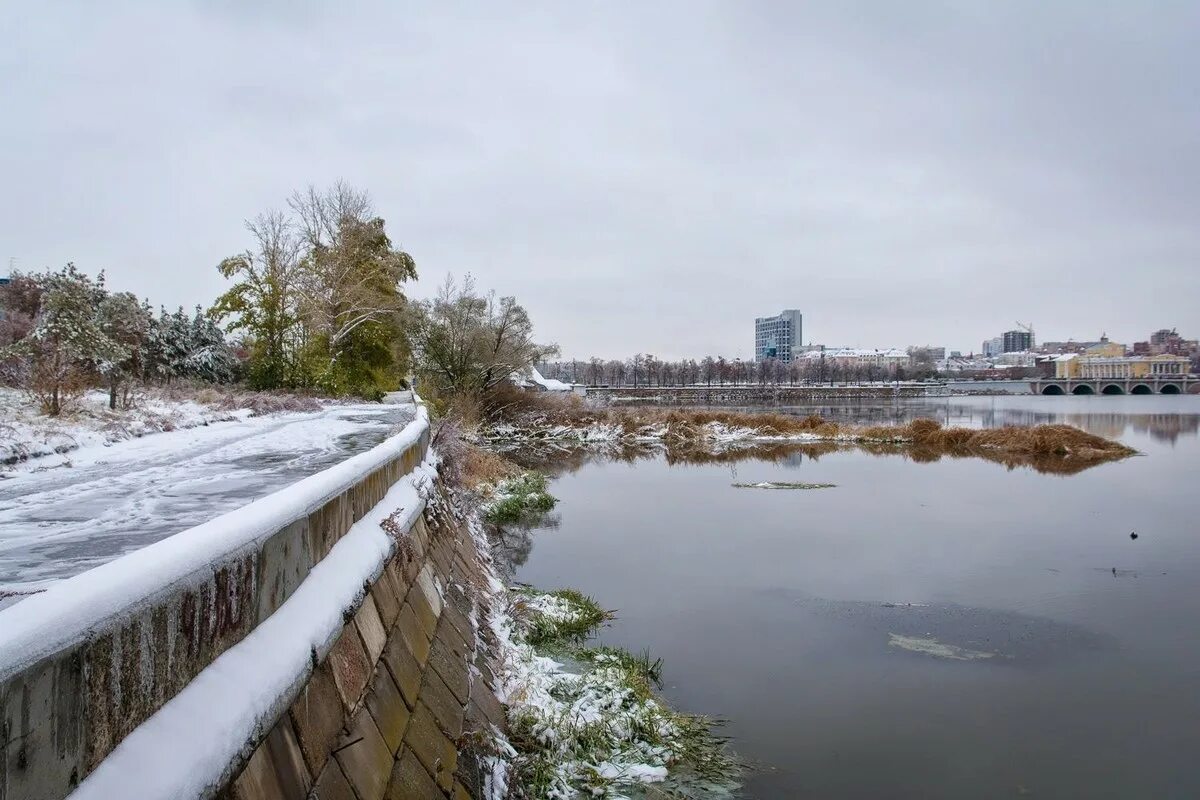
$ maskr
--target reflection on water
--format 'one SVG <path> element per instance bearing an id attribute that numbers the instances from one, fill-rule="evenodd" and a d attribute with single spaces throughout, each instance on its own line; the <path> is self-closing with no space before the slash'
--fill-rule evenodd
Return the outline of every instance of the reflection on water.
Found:
<path id="1" fill-rule="evenodd" d="M 1200 430 L 1200 396 L 1116 396 L 1073 397 L 991 396 L 900 399 L 885 401 L 852 401 L 777 408 L 762 407 L 754 410 L 775 411 L 802 416 L 816 414 L 838 422 L 866 424 L 902 424 L 921 417 L 936 419 L 946 426 L 989 428 L 1046 424 L 1068 424 L 1107 438 L 1120 438 L 1127 432 L 1145 433 L 1157 441 L 1173 442 L 1180 437 L 1195 437 Z"/>
<path id="2" fill-rule="evenodd" d="M 668 464 L 735 464 L 747 460 L 771 462 L 794 466 L 801 464 L 806 458 L 813 461 L 832 453 L 854 451 L 881 457 L 899 457 L 919 463 L 933 463 L 946 459 L 980 459 L 1003 465 L 1008 468 L 1028 468 L 1043 474 L 1070 475 L 1108 463 L 1104 461 L 1080 461 L 1056 455 L 1041 456 L 998 452 L 980 448 L 948 450 L 932 446 L 884 443 L 792 442 L 764 442 L 742 441 L 718 445 L 647 442 L 619 442 L 599 447 L 595 445 L 527 444 L 506 455 L 527 469 L 534 469 L 551 474 L 576 470 L 591 461 L 616 461 L 632 463 L 642 460 L 663 458 Z"/>
<path id="3" fill-rule="evenodd" d="M 685 710 L 726 718 L 735 749 L 750 765 L 745 798 L 829 798 L 1200 797 L 1200 772 L 1194 768 L 1200 715 L 1200 542 L 1195 538 L 1193 486 L 1200 467 L 1199 398 L 1014 398 L 970 398 L 798 409 L 845 421 L 902 423 L 916 416 L 935 416 L 946 424 L 979 426 L 1065 422 L 1122 440 L 1146 454 L 1069 476 L 1050 476 L 970 458 L 929 462 L 832 446 L 780 446 L 706 454 L 642 450 L 616 461 L 583 451 L 523 456 L 557 475 L 551 489 L 560 500 L 553 529 L 505 530 L 515 578 L 546 588 L 573 586 L 620 612 L 601 641 L 664 658 L 667 698 Z M 749 492 L 729 486 L 735 480 L 834 483 L 839 488 L 818 492 Z"/>

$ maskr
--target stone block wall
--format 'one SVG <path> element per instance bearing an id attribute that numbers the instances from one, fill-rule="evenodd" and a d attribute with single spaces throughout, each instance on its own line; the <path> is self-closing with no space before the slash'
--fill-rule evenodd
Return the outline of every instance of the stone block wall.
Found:
<path id="1" fill-rule="evenodd" d="M 289 800 L 308 797 L 323 800 L 422 800 L 480 798 L 491 773 L 487 744 L 493 728 L 504 729 L 505 713 L 495 694 L 494 645 L 486 625 L 480 625 L 487 612 L 483 558 L 471 534 L 443 504 L 432 508 L 417 520 L 343 629 L 328 657 L 316 666 L 306 685 L 251 755 L 243 771 L 221 792 L 220 800 Z"/>
<path id="2" fill-rule="evenodd" d="M 98 588 L 87 574 L 60 585 L 43 631 L 40 618 L 25 612 L 25 638 L 0 628 L 0 800 L 57 800 L 68 795 L 130 733 L 185 687 L 194 677 L 280 607 L 353 524 L 380 501 L 392 485 L 422 462 L 429 445 L 429 423 L 421 410 L 419 432 L 352 460 L 335 477 L 339 490 L 309 508 L 301 498 L 298 513 L 286 506 L 246 507 L 219 519 L 228 525 L 262 526 L 284 513 L 271 533 L 249 536 L 226 551 L 170 561 L 173 571 L 151 592 L 120 608 L 95 611 L 85 591 L 77 597 L 70 591 L 78 587 Z M 449 586 L 459 547 L 430 542 L 418 569 L 411 560 L 391 566 L 373 589 L 322 669 L 337 693 L 323 695 L 320 685 L 309 692 L 313 706 L 336 699 L 343 709 L 362 705 L 365 687 L 382 687 L 372 705 L 388 704 L 387 682 L 375 674 L 389 633 L 402 621 L 417 653 L 424 652 L 418 634 L 428 637 L 427 650 L 463 647 L 470 628 L 456 615 L 445 616 L 443 606 L 463 600 L 440 599 L 434 577 Z M 299 742 L 307 756 L 304 769 L 312 770 L 325 741 L 310 738 L 317 730 L 309 725 Z M 263 743 L 270 752 L 287 753 L 299 732 L 280 729 Z M 129 574 L 144 575 L 164 564 L 142 556 L 149 548 L 126 557 L 140 567 Z M 0 627 L 27 603 L 37 604 L 50 598 L 34 597 L 0 614 Z M 177 553 L 168 539 L 155 545 L 157 555 Z M 426 651 L 418 661 L 422 681 L 431 657 Z M 348 744 L 338 755 L 347 762 L 357 753 Z M 452 631 L 438 628 L 447 617 L 460 625 Z M 309 483 L 321 493 L 329 481 Z M 210 535 L 208 528 L 195 538 L 202 544 Z M 215 536 L 227 530 L 218 525 L 210 532 Z"/>

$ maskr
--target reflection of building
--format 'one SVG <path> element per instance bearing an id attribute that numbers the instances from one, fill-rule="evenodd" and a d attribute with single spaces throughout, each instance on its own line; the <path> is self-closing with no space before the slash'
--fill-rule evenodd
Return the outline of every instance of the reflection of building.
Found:
<path id="1" fill-rule="evenodd" d="M 793 348 L 799 348 L 802 342 L 802 313 L 794 309 L 786 309 L 776 316 L 755 319 L 755 361 L 774 359 L 787 363 L 793 361 Z"/>

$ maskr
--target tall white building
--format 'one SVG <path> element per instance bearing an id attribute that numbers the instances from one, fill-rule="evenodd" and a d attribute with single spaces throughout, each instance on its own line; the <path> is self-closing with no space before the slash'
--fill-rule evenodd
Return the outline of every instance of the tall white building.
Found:
<path id="1" fill-rule="evenodd" d="M 791 362 L 796 351 L 802 345 L 802 315 L 799 310 L 787 309 L 776 316 L 756 318 L 755 325 L 755 361 L 761 361 L 773 358 L 785 363 Z"/>

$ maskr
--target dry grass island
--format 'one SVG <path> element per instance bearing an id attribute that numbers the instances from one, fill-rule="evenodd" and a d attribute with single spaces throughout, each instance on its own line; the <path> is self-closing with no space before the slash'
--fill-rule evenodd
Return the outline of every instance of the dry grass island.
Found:
<path id="1" fill-rule="evenodd" d="M 1138 454 L 1124 444 L 1064 424 L 984 429 L 945 427 L 933 419 L 917 419 L 905 425 L 887 426 L 848 425 L 813 416 L 802 417 L 780 413 L 755 413 L 713 409 L 595 407 L 574 396 L 513 392 L 499 397 L 486 409 L 476 435 L 481 442 L 536 443 L 609 447 L 660 444 L 678 452 L 714 452 L 753 445 L 777 444 L 855 446 L 879 453 L 902 453 L 918 461 L 934 461 L 943 458 L 979 457 L 1011 467 L 1026 466 L 1048 473 L 1071 474 L 1099 464 L 1120 460 Z"/>

